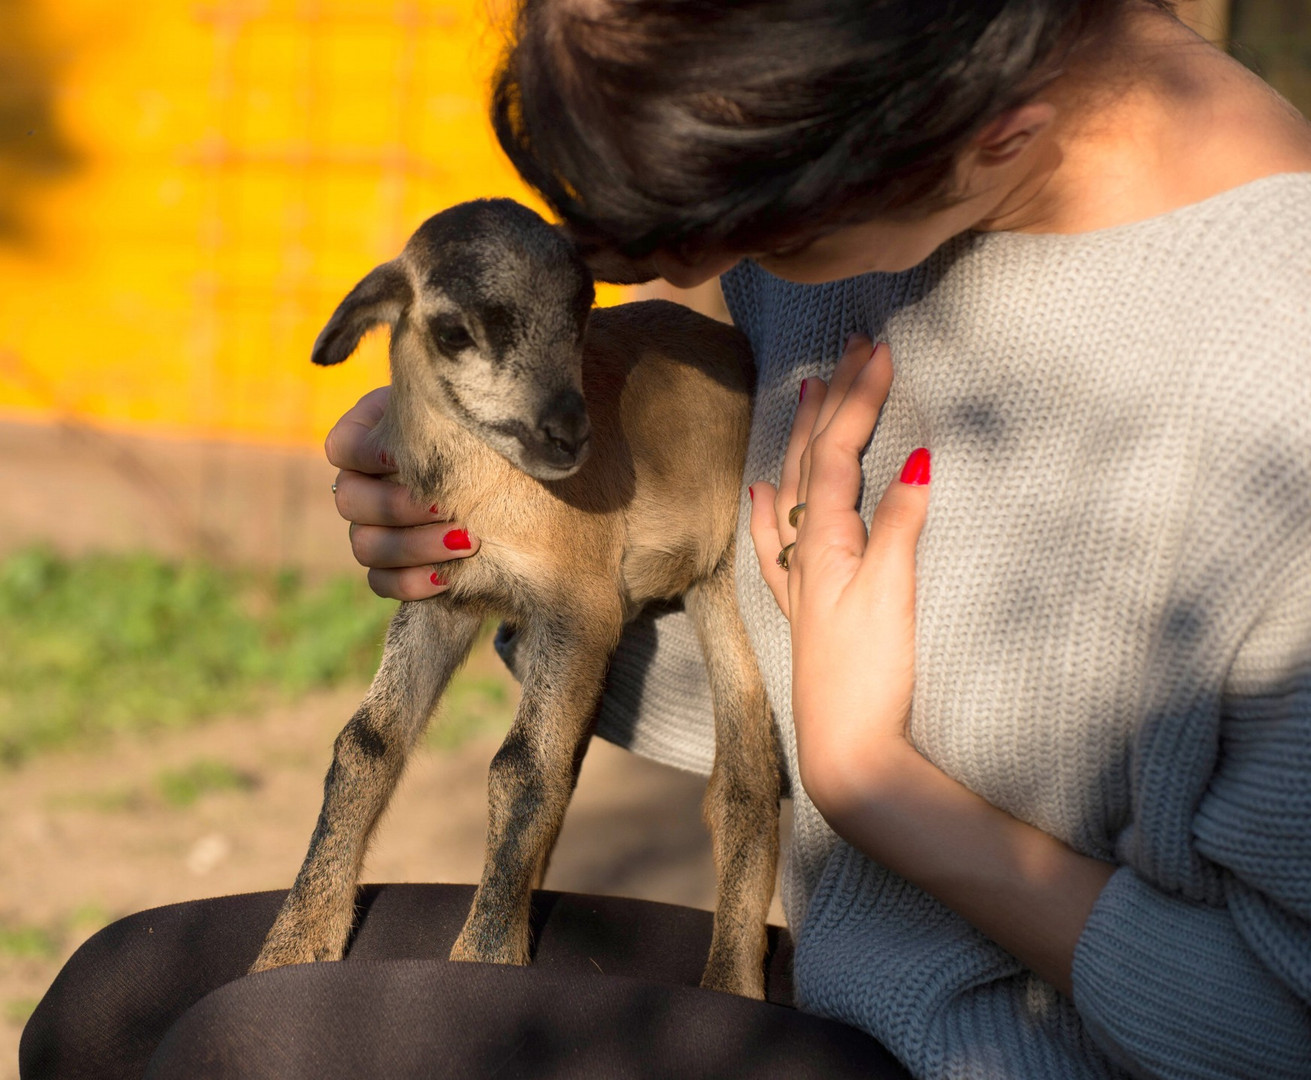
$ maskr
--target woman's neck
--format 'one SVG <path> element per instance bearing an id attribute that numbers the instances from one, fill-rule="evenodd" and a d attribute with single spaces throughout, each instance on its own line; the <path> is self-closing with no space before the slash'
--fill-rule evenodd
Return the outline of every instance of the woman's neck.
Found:
<path id="1" fill-rule="evenodd" d="M 979 228 L 1039 233 L 1080 233 L 1151 218 L 1272 174 L 1311 170 L 1311 125 L 1259 78 L 1168 15 L 1151 9 L 1129 13 L 1114 34 L 1091 54 L 1079 59 L 1039 97 L 1057 108 L 1057 119 L 1018 164 L 1013 187 Z"/>

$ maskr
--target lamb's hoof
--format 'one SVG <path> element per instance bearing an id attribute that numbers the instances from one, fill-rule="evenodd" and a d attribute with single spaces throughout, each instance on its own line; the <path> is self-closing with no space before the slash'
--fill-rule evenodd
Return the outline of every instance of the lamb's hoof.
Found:
<path id="1" fill-rule="evenodd" d="M 520 947 L 505 941 L 496 942 L 476 941 L 462 933 L 452 948 L 448 959 L 457 962 L 469 962 L 492 963 L 520 966 L 527 966 L 531 961 L 529 950 L 526 944 Z"/>
<path id="2" fill-rule="evenodd" d="M 327 961 L 341 960 L 344 954 L 344 949 L 327 947 L 316 949 L 309 944 L 296 941 L 267 941 L 247 973 L 251 974 L 291 965 Z"/>
<path id="3" fill-rule="evenodd" d="M 701 988 L 733 994 L 756 1000 L 765 1000 L 764 974 L 761 965 L 755 965 L 753 969 L 747 970 L 729 965 L 717 965 L 713 960 L 707 965 L 700 982 Z"/>

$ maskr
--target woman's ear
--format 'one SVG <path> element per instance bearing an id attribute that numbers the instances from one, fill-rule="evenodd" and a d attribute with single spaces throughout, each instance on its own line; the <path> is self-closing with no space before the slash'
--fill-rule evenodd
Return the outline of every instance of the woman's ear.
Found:
<path id="1" fill-rule="evenodd" d="M 1031 102 L 1006 112 L 991 122 L 974 137 L 971 144 L 978 165 L 984 166 L 1005 164 L 1017 157 L 1044 131 L 1050 127 L 1056 116 L 1056 106 L 1046 102 Z"/>

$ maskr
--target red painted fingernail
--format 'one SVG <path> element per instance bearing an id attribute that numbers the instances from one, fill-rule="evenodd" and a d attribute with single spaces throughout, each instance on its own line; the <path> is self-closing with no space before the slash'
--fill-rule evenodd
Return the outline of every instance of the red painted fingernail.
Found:
<path id="1" fill-rule="evenodd" d="M 752 502 L 754 502 L 754 493 L 753 488 L 749 485 L 748 490 L 749 497 Z"/>
<path id="2" fill-rule="evenodd" d="M 928 484 L 930 480 L 930 452 L 925 448 L 918 448 L 911 453 L 906 462 L 900 477 L 900 482 L 911 485 L 920 486 Z"/>
<path id="3" fill-rule="evenodd" d="M 429 507 L 429 513 L 433 514 L 437 514 L 439 511 L 438 505 L 436 504 Z"/>
<path id="4" fill-rule="evenodd" d="M 437 573 L 435 572 L 430 575 L 430 582 L 435 586 L 444 586 L 449 583 Z"/>
<path id="5" fill-rule="evenodd" d="M 799 396 L 799 403 L 803 401 L 806 391 L 806 385 L 808 380 L 803 379 L 800 385 Z"/>
<path id="6" fill-rule="evenodd" d="M 386 451 L 379 450 L 378 457 L 382 465 L 389 467 L 394 463 L 389 456 Z"/>
<path id="7" fill-rule="evenodd" d="M 444 535 L 443 540 L 444 545 L 450 550 L 467 550 L 471 548 L 471 542 L 467 529 L 454 529 L 449 531 Z"/>

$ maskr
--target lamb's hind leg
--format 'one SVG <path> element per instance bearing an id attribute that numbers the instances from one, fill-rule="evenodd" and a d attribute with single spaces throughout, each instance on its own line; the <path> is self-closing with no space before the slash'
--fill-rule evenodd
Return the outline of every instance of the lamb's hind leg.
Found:
<path id="1" fill-rule="evenodd" d="M 523 628 L 525 654 L 522 696 L 515 722 L 489 770 L 489 819 L 485 868 L 468 917 L 450 955 L 450 959 L 524 965 L 530 961 L 529 910 L 532 888 L 556 840 L 574 787 L 576 755 L 590 730 L 606 667 L 623 625 L 619 611 L 602 611 L 568 622 L 543 621 Z"/>
<path id="2" fill-rule="evenodd" d="M 706 659 L 715 711 L 716 752 L 702 813 L 710 830 L 717 881 L 717 900 L 711 948 L 701 986 L 763 999 L 767 913 L 773 891 L 778 854 L 778 824 L 780 784 L 777 744 L 760 674 L 736 603 L 731 549 L 715 574 L 688 594 L 686 604 L 695 624 Z"/>
<path id="3" fill-rule="evenodd" d="M 389 801 L 410 752 L 452 674 L 466 658 L 479 629 L 480 615 L 441 599 L 403 604 L 390 624 L 381 665 L 362 704 L 335 741 L 333 761 L 326 778 L 323 804 L 305 861 L 251 970 L 259 971 L 294 963 L 341 959 L 353 922 L 356 885 L 371 832 Z"/>

